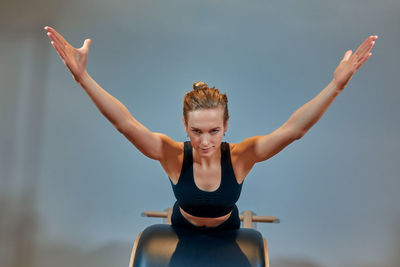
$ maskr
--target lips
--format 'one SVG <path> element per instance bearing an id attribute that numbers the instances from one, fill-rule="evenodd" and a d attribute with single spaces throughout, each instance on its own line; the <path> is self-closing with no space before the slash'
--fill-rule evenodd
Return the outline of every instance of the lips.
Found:
<path id="1" fill-rule="evenodd" d="M 201 148 L 201 151 L 205 153 L 209 151 L 211 148 L 207 148 L 205 149 Z"/>

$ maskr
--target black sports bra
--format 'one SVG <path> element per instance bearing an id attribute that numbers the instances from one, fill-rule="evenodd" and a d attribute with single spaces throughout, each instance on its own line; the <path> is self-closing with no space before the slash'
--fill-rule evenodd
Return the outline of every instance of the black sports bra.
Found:
<path id="1" fill-rule="evenodd" d="M 243 183 L 239 184 L 236 179 L 232 166 L 230 154 L 229 144 L 225 142 L 221 142 L 221 182 L 219 188 L 211 192 L 205 191 L 198 188 L 195 183 L 193 173 L 193 161 L 192 146 L 189 140 L 184 143 L 184 156 L 182 168 L 178 182 L 175 186 L 170 179 L 174 194 L 180 207 L 185 211 L 193 216 L 214 218 L 228 214 L 234 207 L 240 195 Z"/>

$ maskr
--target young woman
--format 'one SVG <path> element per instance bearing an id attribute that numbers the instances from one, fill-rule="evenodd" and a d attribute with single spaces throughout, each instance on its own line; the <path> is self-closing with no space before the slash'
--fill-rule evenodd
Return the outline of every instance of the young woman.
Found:
<path id="1" fill-rule="evenodd" d="M 214 87 L 210 88 L 203 82 L 193 83 L 193 90 L 185 94 L 182 120 L 190 141 L 176 142 L 164 134 L 151 132 L 131 115 L 125 106 L 99 86 L 86 71 L 88 53 L 91 40 L 86 38 L 82 47 L 78 49 L 73 47 L 53 28 L 46 26 L 45 28 L 53 46 L 64 63 L 71 72 L 74 78 L 82 87 L 103 115 L 140 151 L 148 157 L 159 161 L 169 178 L 177 200 L 173 209 L 172 224 L 203 231 L 240 228 L 239 214 L 235 204 L 239 197 L 243 181 L 256 162 L 264 161 L 275 155 L 292 142 L 299 139 L 317 122 L 354 74 L 371 56 L 370 52 L 378 36 L 369 36 L 358 48 L 354 54 L 349 49 L 334 72 L 332 81 L 315 97 L 292 114 L 288 121 L 270 134 L 250 137 L 237 144 L 222 142 L 222 138 L 228 127 L 229 116 L 226 95 L 221 93 Z"/>

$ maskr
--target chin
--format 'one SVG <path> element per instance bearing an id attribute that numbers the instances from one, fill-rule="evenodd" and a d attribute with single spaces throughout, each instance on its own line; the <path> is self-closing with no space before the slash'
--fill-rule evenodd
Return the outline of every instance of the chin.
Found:
<path id="1" fill-rule="evenodd" d="M 212 155 L 216 150 L 216 147 L 217 146 L 213 145 L 211 146 L 206 150 L 204 150 L 200 148 L 198 148 L 198 152 L 203 155 L 208 156 Z"/>

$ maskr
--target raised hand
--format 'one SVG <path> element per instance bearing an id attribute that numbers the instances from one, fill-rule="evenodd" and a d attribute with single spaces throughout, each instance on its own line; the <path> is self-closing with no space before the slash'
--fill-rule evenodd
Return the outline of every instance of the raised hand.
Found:
<path id="1" fill-rule="evenodd" d="M 348 82 L 354 74 L 367 60 L 372 54 L 370 52 L 375 43 L 375 41 L 379 36 L 374 35 L 366 38 L 366 39 L 358 48 L 354 54 L 352 54 L 352 50 L 348 50 L 345 54 L 342 60 L 335 70 L 334 73 L 334 78 L 333 80 L 336 85 L 338 90 L 342 90 L 346 86 Z"/>
<path id="2" fill-rule="evenodd" d="M 44 27 L 47 32 L 47 34 L 51 40 L 51 43 L 64 63 L 68 68 L 71 72 L 75 80 L 78 82 L 86 71 L 86 67 L 88 55 L 89 47 L 91 43 L 91 39 L 86 39 L 82 47 L 78 49 L 72 46 L 54 29 L 48 26 Z"/>

